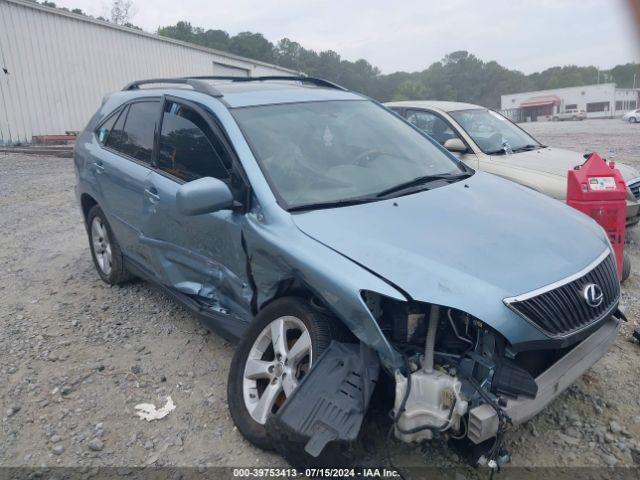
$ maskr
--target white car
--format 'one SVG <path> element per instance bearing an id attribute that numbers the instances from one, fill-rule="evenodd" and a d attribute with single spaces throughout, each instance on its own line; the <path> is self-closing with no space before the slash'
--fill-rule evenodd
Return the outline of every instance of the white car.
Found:
<path id="1" fill-rule="evenodd" d="M 571 120 L 575 121 L 579 120 L 583 120 L 587 118 L 586 112 L 584 110 L 574 109 L 570 109 L 562 112 L 555 113 L 552 118 L 553 121 L 558 121 Z"/>
<path id="2" fill-rule="evenodd" d="M 424 131 L 470 166 L 511 180 L 562 201 L 566 199 L 567 171 L 586 160 L 581 153 L 543 145 L 518 126 L 496 112 L 480 106 L 466 103 L 435 101 L 403 101 L 384 104 Z M 628 186 L 627 207 L 627 228 L 640 223 L 640 172 L 633 167 L 616 162 Z M 640 122 L 640 115 L 635 111 Z"/>
<path id="3" fill-rule="evenodd" d="M 631 123 L 640 123 L 640 109 L 636 109 L 626 113 L 627 114 L 623 115 L 622 120 Z"/>

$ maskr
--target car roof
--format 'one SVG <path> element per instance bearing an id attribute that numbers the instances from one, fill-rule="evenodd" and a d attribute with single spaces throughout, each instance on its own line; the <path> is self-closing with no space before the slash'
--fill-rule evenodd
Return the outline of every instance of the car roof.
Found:
<path id="1" fill-rule="evenodd" d="M 449 112 L 461 110 L 478 109 L 485 109 L 487 108 L 482 106 L 468 103 L 447 101 L 437 101 L 427 100 L 421 101 L 415 100 L 417 101 L 404 101 L 388 102 L 384 104 L 388 107 L 421 108 L 438 109 L 442 111 Z"/>
<path id="2" fill-rule="evenodd" d="M 251 106 L 275 104 L 338 100 L 364 100 L 362 96 L 356 93 L 336 88 L 321 86 L 294 81 L 271 80 L 259 81 L 215 81 L 203 80 L 220 93 L 219 98 L 230 108 L 238 108 Z M 132 97 L 146 96 L 153 92 L 157 95 L 167 93 L 178 95 L 185 91 L 194 91 L 188 86 L 166 84 L 166 86 L 155 85 L 149 86 L 143 86 L 138 89 L 128 90 Z"/>
<path id="3" fill-rule="evenodd" d="M 223 94 L 222 99 L 232 108 L 261 105 L 285 103 L 338 100 L 362 100 L 363 97 L 355 93 L 335 88 L 328 88 L 288 81 L 262 81 L 258 82 L 226 82 L 214 83 L 215 87 Z"/>

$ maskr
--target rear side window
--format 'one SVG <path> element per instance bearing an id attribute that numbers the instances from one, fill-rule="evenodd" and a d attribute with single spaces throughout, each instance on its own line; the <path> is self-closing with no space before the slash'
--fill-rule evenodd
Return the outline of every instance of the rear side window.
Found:
<path id="1" fill-rule="evenodd" d="M 225 181 L 229 179 L 229 173 L 223 159 L 227 159 L 224 149 L 204 118 L 193 109 L 187 106 L 172 102 L 166 102 L 164 110 L 159 145 L 158 168 L 180 179 L 188 182 L 203 177 L 213 177 Z"/>
<path id="2" fill-rule="evenodd" d="M 150 163 L 153 147 L 154 133 L 157 121 L 159 110 L 159 101 L 145 101 L 130 104 L 121 114 L 108 135 L 106 142 L 106 146 L 126 155 L 146 163 Z"/>
<path id="3" fill-rule="evenodd" d="M 112 115 L 97 129 L 96 133 L 100 144 L 104 145 L 115 123 L 118 119 L 121 111 L 119 111 Z"/>

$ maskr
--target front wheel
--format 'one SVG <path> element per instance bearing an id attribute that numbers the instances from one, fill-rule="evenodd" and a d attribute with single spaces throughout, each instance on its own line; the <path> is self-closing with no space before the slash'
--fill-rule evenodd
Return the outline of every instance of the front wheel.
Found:
<path id="1" fill-rule="evenodd" d="M 239 431 L 249 442 L 265 450 L 273 450 L 275 446 L 265 426 L 269 416 L 276 414 L 310 369 L 315 361 L 334 339 L 339 339 L 344 336 L 344 328 L 338 320 L 316 309 L 305 299 L 294 297 L 285 297 L 270 304 L 257 315 L 237 347 L 231 363 L 227 389 L 229 409 L 233 420 Z"/>
<path id="2" fill-rule="evenodd" d="M 631 271 L 631 263 L 629 255 L 625 254 L 624 252 L 623 259 L 623 265 L 621 279 L 621 283 L 623 283 L 629 278 Z"/>
<path id="3" fill-rule="evenodd" d="M 637 121 L 636 117 L 630 117 L 628 121 L 629 121 L 629 123 L 633 124 L 637 122 Z"/>

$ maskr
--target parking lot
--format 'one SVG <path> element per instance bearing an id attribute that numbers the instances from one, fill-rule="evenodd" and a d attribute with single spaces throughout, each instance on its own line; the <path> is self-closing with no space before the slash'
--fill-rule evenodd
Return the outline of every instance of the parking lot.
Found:
<path id="1" fill-rule="evenodd" d="M 158 465 L 201 466 L 266 466 L 285 465 L 280 457 L 257 450 L 246 442 L 234 428 L 226 404 L 226 380 L 233 346 L 209 331 L 184 310 L 147 283 L 140 281 L 112 289 L 100 281 L 93 267 L 82 221 L 72 192 L 75 181 L 71 159 L 0 153 L 0 338 L 0 403 L 2 410 L 0 465 L 131 466 Z M 632 275 L 623 287 L 622 304 L 629 319 L 613 348 L 593 369 L 534 420 L 509 433 L 507 443 L 513 455 L 513 465 L 527 466 L 606 465 L 640 465 L 640 346 L 631 341 L 631 333 L 640 320 L 640 250 L 637 226 L 628 248 L 632 256 Z M 592 120 L 581 122 L 543 123 L 521 125 L 545 144 L 582 151 L 596 150 L 608 157 L 640 167 L 640 125 L 630 125 L 617 120 Z M 437 440 L 412 447 L 393 441 L 390 449 L 396 465 L 458 465 L 463 460 Z M 384 464 L 384 438 L 389 421 L 381 413 L 367 420 L 361 452 L 365 464 Z M 133 406 L 144 401 L 161 406 L 170 394 L 177 408 L 162 420 L 148 422 L 135 416 Z"/>

